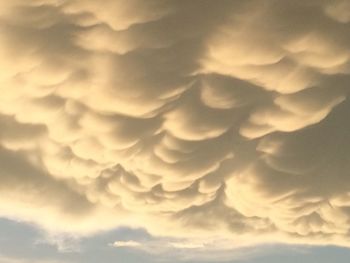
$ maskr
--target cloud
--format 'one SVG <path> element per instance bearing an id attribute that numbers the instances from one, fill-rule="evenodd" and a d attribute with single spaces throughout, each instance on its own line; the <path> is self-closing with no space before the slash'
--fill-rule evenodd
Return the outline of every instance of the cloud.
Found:
<path id="1" fill-rule="evenodd" d="M 30 260 L 18 258 L 7 257 L 0 255 L 0 263 L 62 263 L 64 262 L 53 260 Z M 65 262 L 67 262 L 66 260 Z"/>
<path id="2" fill-rule="evenodd" d="M 141 246 L 141 243 L 140 243 L 136 241 L 128 240 L 130 241 L 117 241 L 112 244 L 112 246 L 113 246 L 118 248 L 119 247 L 136 247 Z"/>
<path id="3" fill-rule="evenodd" d="M 120 240 L 108 245 L 120 249 L 126 249 L 146 253 L 154 258 L 154 262 L 167 262 L 176 258 L 179 262 L 183 262 L 203 260 L 206 262 L 223 262 L 241 260 L 246 260 L 249 258 L 253 258 L 258 255 L 264 254 L 264 248 L 260 247 L 252 248 L 244 248 L 236 249 L 231 246 L 228 246 L 227 240 L 205 240 L 207 241 L 192 239 L 180 239 L 168 238 L 162 237 L 164 238 L 155 238 L 140 240 L 130 240 L 124 241 Z"/>
<path id="4" fill-rule="evenodd" d="M 145 228 L 155 235 L 165 235 L 179 238 L 224 239 L 236 246 L 265 242 L 349 245 L 349 210 L 348 157 L 350 152 L 348 116 L 349 112 L 348 91 L 350 68 L 350 47 L 349 6 L 346 1 L 326 1 L 312 0 L 307 3 L 269 0 L 229 1 L 140 1 L 104 1 L 104 5 L 94 0 L 39 0 L 26 3 L 19 1 L 3 1 L 0 5 L 0 178 L 0 216 L 36 223 L 51 233 L 63 232 L 84 235 L 124 225 Z"/>
<path id="5" fill-rule="evenodd" d="M 155 240 L 154 241 L 150 240 L 145 241 L 141 242 L 132 240 L 128 240 L 126 241 L 116 241 L 110 245 L 117 248 L 120 247 L 127 247 L 131 248 L 144 246 L 143 247 L 145 248 L 150 246 L 153 247 L 163 248 L 176 249 L 195 249 L 204 248 L 205 244 L 201 242 L 186 241 L 180 240 L 175 241 Z M 156 250 L 152 250 L 156 253 L 158 251 Z"/>
<path id="6" fill-rule="evenodd" d="M 70 235 L 66 233 L 65 234 L 55 233 L 51 233 L 43 232 L 41 236 L 34 241 L 34 245 L 39 246 L 43 244 L 52 246 L 56 248 L 58 252 L 63 253 L 77 253 L 82 252 L 82 249 L 81 249 L 79 237 L 77 236 Z"/>

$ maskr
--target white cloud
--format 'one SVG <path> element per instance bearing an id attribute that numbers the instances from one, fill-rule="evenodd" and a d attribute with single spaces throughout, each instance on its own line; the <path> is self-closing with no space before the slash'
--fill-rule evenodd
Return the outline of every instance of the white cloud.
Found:
<path id="1" fill-rule="evenodd" d="M 138 247 L 142 245 L 142 244 L 136 241 L 130 240 L 128 241 L 117 241 L 112 244 L 112 246 L 117 247 L 117 248 L 120 247 Z"/>

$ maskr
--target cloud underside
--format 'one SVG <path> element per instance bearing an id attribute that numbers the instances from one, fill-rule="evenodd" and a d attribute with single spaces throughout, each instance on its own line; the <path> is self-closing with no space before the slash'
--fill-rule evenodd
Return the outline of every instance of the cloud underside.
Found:
<path id="1" fill-rule="evenodd" d="M 347 99 L 350 79 L 350 6 L 347 0 L 280 1 L 275 0 L 221 1 L 198 0 L 182 1 L 105 0 L 45 0 L 0 2 L 0 215 L 36 223 L 49 230 L 87 234 L 123 225 L 142 227 L 155 234 L 191 238 L 222 238 L 234 240 L 233 244 L 264 242 L 282 242 L 349 245 L 350 213 L 350 104 Z"/>

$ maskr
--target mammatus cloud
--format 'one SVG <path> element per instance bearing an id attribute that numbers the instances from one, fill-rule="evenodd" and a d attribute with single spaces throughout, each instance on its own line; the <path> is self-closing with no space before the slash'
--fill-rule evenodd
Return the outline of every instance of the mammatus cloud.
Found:
<path id="1" fill-rule="evenodd" d="M 350 7 L 348 1 L 282 1 L 272 0 L 226 1 L 192 0 L 188 1 L 160 0 L 147 1 L 95 0 L 0 1 L 0 215 L 37 223 L 50 231 L 86 234 L 123 225 L 143 227 L 153 234 L 183 238 L 230 239 L 234 246 L 259 242 L 281 242 L 349 245 L 350 215 L 349 159 L 350 153 L 350 135 L 348 91 L 350 80 Z"/>

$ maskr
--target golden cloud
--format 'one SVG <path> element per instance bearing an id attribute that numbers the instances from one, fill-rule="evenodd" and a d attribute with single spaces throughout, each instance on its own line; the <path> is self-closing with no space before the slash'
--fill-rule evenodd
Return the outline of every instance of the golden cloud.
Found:
<path id="1" fill-rule="evenodd" d="M 26 3 L 19 0 L 0 2 L 0 215 L 37 223 L 48 230 L 86 234 L 123 225 L 143 227 L 155 234 L 186 238 L 214 238 L 242 240 L 242 244 L 269 241 L 318 244 L 327 243 L 349 245 L 350 215 L 350 188 L 348 182 L 350 139 L 348 88 L 350 77 L 350 5 L 345 1 L 309 1 L 305 3 L 268 0 L 230 1 L 150 1 L 134 0 L 130 1 L 60 0 L 37 0 Z"/>

